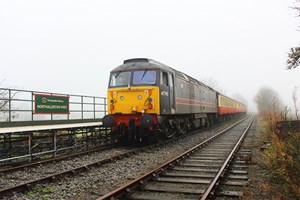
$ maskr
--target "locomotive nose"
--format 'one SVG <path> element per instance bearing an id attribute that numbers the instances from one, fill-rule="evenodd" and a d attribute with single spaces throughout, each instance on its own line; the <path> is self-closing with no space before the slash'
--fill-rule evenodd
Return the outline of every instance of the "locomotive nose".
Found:
<path id="1" fill-rule="evenodd" d="M 114 124 L 114 120 L 113 116 L 109 115 L 105 115 L 107 116 L 104 116 L 102 120 L 102 124 L 106 127 L 112 127 Z"/>
<path id="2" fill-rule="evenodd" d="M 141 126 L 144 128 L 148 128 L 152 126 L 154 122 L 153 116 L 149 114 L 144 114 L 141 118 Z"/>

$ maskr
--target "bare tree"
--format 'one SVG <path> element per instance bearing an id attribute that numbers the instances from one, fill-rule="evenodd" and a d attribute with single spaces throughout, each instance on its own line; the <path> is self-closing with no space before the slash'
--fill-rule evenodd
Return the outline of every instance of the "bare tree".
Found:
<path id="1" fill-rule="evenodd" d="M 287 68 L 288 69 L 292 69 L 298 67 L 300 63 L 300 47 L 293 47 L 292 49 L 291 47 L 289 54 L 288 52 Z"/>
<path id="2" fill-rule="evenodd" d="M 269 122 L 270 127 L 268 127 L 272 130 L 275 129 L 275 123 L 283 118 L 284 112 L 284 107 L 282 102 L 277 92 L 271 88 L 267 87 L 265 87 L 260 89 L 254 98 L 255 103 L 256 101 L 258 111 L 261 116 L 266 120 Z"/>
<path id="3" fill-rule="evenodd" d="M 282 105 L 283 105 L 281 100 L 277 92 L 271 88 L 267 87 L 264 87 L 259 90 L 254 99 L 257 105 L 257 108 L 260 113 L 268 112 L 272 112 L 281 111 L 283 107 Z"/>
<path id="4" fill-rule="evenodd" d="M 245 104 L 246 105 L 249 103 L 247 101 L 241 94 L 237 93 L 233 95 L 232 94 L 232 98 L 240 102 Z"/>
<path id="5" fill-rule="evenodd" d="M 300 64 L 300 45 L 299 47 L 295 47 L 291 48 L 289 53 L 288 54 L 287 65 L 287 69 L 292 69 L 298 67 Z M 295 4 L 297 4 L 291 8 L 295 10 L 296 10 L 297 14 L 297 17 L 300 17 L 300 0 L 296 0 Z"/>
<path id="6" fill-rule="evenodd" d="M 210 79 L 202 79 L 201 81 L 208 86 L 219 92 L 220 92 L 220 93 L 225 95 L 226 93 L 226 91 L 222 88 L 220 87 L 218 81 L 217 81 L 212 78 L 208 78 Z"/>
<path id="7" fill-rule="evenodd" d="M 10 102 L 9 101 L 7 97 L 7 92 L 3 90 L 0 90 L 0 109 L 3 110 L 8 106 L 6 105 Z"/>
<path id="8" fill-rule="evenodd" d="M 5 90 L 0 90 L 0 110 L 3 110 L 5 106 L 5 105 L 9 102 L 4 99 L 6 99 L 5 96 L 5 92 L 6 94 Z M 5 80 L 6 79 L 4 79 L 0 81 L 0 87 L 1 87 L 3 83 Z"/>
<path id="9" fill-rule="evenodd" d="M 13 92 L 9 93 L 9 90 L 5 89 L 0 89 L 0 116 L 0 121 L 8 121 L 17 117 L 17 114 L 14 112 L 10 112 L 10 109 L 12 109 L 11 100 L 12 99 L 16 96 L 18 92 Z M 2 85 L 5 80 L 1 80 L 3 81 L 0 81 L 0 88 L 1 88 Z"/>

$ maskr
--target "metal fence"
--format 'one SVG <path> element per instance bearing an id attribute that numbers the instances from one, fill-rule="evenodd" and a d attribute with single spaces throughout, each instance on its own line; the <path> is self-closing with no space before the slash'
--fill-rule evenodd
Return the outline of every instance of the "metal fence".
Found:
<path id="1" fill-rule="evenodd" d="M 0 133 L 0 167 L 1 165 L 25 162 L 34 160 L 38 160 L 80 152 L 115 143 L 114 139 L 110 133 L 110 130 L 100 125 L 95 126 L 71 128 L 54 129 L 35 131 L 24 131 L 5 133 Z"/>
<path id="2" fill-rule="evenodd" d="M 0 127 L 18 126 L 31 125 L 41 125 L 52 124 L 69 123 L 72 121 L 73 123 L 88 122 L 99 121 L 106 113 L 106 107 L 107 103 L 105 97 L 99 97 L 57 93 L 36 91 L 23 90 L 15 89 L 4 88 L 0 88 Z M 34 97 L 36 94 L 55 95 L 61 96 L 65 96 L 69 97 L 69 114 L 34 114 Z"/>

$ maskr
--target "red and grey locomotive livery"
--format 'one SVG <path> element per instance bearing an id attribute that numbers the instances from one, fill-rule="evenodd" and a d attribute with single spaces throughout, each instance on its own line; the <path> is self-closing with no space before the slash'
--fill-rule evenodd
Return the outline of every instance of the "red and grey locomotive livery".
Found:
<path id="1" fill-rule="evenodd" d="M 199 128 L 213 123 L 217 121 L 221 110 L 221 116 L 226 115 L 233 115 L 246 112 L 246 106 L 238 102 L 219 94 L 214 90 L 197 80 L 185 74 L 163 64 L 153 60 L 144 58 L 133 59 L 125 60 L 123 64 L 117 67 L 111 71 L 110 75 L 107 98 L 108 100 L 108 114 L 102 120 L 103 125 L 107 127 L 112 127 L 112 131 L 117 137 L 132 141 L 138 141 L 164 137 L 170 137 L 177 133 L 184 133 L 193 128 Z M 229 107 L 223 103 L 223 99 L 235 101 L 235 105 L 243 106 L 243 109 L 239 109 L 228 111 Z"/>

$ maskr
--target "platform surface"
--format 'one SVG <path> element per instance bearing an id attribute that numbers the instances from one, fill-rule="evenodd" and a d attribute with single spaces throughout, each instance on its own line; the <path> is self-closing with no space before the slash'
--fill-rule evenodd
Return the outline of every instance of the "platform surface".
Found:
<path id="1" fill-rule="evenodd" d="M 91 122 L 89 123 L 79 123 L 65 124 L 47 125 L 29 126 L 14 127 L 0 128 L 0 134 L 11 133 L 31 132 L 49 130 L 54 130 L 71 128 L 88 127 L 98 126 L 102 125 L 102 122 Z"/>

